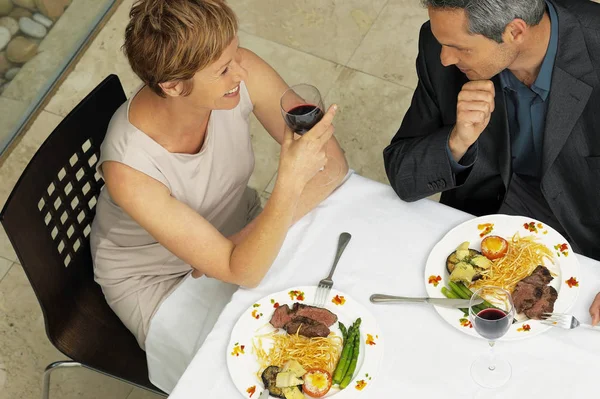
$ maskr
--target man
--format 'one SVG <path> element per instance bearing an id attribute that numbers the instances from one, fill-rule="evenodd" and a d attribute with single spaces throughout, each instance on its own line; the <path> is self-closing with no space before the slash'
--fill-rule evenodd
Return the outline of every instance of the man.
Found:
<path id="1" fill-rule="evenodd" d="M 592 318 L 592 325 L 597 326 L 600 322 L 600 293 L 598 293 L 595 298 L 591 306 L 589 311 Z"/>
<path id="2" fill-rule="evenodd" d="M 441 191 L 441 202 L 476 215 L 499 213 L 522 215 L 537 219 L 553 227 L 569 240 L 574 250 L 600 260 L 600 4 L 584 0 L 422 0 L 428 8 L 430 20 L 421 27 L 417 65 L 419 83 L 402 125 L 384 153 L 385 166 L 391 185 L 403 200 L 414 201 Z"/>

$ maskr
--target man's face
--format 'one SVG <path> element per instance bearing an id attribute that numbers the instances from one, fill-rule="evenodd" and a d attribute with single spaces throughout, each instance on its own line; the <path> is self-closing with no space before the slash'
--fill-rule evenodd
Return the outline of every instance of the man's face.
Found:
<path id="1" fill-rule="evenodd" d="M 440 56 L 441 62 L 446 67 L 454 65 L 458 68 L 471 80 L 483 80 L 490 79 L 505 69 L 516 59 L 518 52 L 515 47 L 505 42 L 500 44 L 479 34 L 470 34 L 468 28 L 468 19 L 464 9 L 442 9 L 429 7 L 429 15 L 433 34 L 442 47 Z"/>

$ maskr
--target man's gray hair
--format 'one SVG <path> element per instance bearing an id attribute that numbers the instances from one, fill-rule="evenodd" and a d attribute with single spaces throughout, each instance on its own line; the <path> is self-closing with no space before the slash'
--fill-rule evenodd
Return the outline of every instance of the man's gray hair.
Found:
<path id="1" fill-rule="evenodd" d="M 469 29 L 472 34 L 480 34 L 499 43 L 503 42 L 502 35 L 507 25 L 516 18 L 524 20 L 530 27 L 539 24 L 544 14 L 546 6 L 545 0 L 421 0 L 424 5 L 428 7 L 454 9 L 464 9 L 469 21 Z"/>

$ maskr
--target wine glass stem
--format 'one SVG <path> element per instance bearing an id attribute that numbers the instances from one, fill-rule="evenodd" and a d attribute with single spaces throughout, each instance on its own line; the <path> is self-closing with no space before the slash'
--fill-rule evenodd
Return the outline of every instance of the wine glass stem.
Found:
<path id="1" fill-rule="evenodd" d="M 490 351 L 489 365 L 488 368 L 490 371 L 494 371 L 496 369 L 495 358 L 494 349 L 495 341 L 489 341 Z"/>

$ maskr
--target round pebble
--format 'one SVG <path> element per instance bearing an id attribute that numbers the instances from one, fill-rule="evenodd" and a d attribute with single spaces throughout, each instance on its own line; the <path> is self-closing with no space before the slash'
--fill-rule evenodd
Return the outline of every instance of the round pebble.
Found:
<path id="1" fill-rule="evenodd" d="M 33 18 L 33 20 L 39 23 L 47 28 L 50 28 L 52 25 L 53 23 L 54 22 L 45 16 L 39 13 L 35 13 L 32 18 Z"/>
<path id="2" fill-rule="evenodd" d="M 65 8 L 64 0 L 35 0 L 35 3 L 39 11 L 45 16 L 49 18 L 55 22 L 63 13 Z"/>
<path id="3" fill-rule="evenodd" d="M 32 12 L 26 9 L 17 7 L 11 13 L 7 15 L 13 19 L 18 20 L 22 17 L 30 17 L 32 16 Z"/>
<path id="4" fill-rule="evenodd" d="M 5 26 L 0 26 L 0 51 L 4 49 L 10 41 L 10 40 L 12 36 L 8 28 L 4 27 Z"/>
<path id="5" fill-rule="evenodd" d="M 12 1 L 10 0 L 0 0 L 0 16 L 8 15 L 13 9 L 14 6 Z"/>
<path id="6" fill-rule="evenodd" d="M 19 20 L 19 26 L 22 32 L 29 36 L 36 38 L 43 38 L 47 33 L 47 29 L 41 24 L 27 17 L 24 17 Z"/>
<path id="7" fill-rule="evenodd" d="M 22 68 L 16 67 L 9 69 L 4 75 L 6 79 L 10 81 L 11 80 L 18 74 L 21 69 Z"/>
<path id="8" fill-rule="evenodd" d="M 9 61 L 16 63 L 24 63 L 28 61 L 32 58 L 37 54 L 38 45 L 34 42 L 26 38 L 21 36 L 17 36 L 7 45 L 6 55 Z"/>
<path id="9" fill-rule="evenodd" d="M 12 68 L 13 64 L 7 59 L 5 54 L 4 52 L 0 52 L 0 76 L 3 76 L 5 72 Z"/>
<path id="10" fill-rule="evenodd" d="M 12 0 L 13 3 L 17 6 L 28 9 L 28 10 L 35 11 L 36 9 L 36 5 L 35 0 Z"/>
<path id="11" fill-rule="evenodd" d="M 1 17 L 0 20 L 0 26 L 2 26 L 8 29 L 10 33 L 14 36 L 18 31 L 19 30 L 19 26 L 18 22 L 14 19 L 10 17 L 6 16 L 7 17 Z"/>

